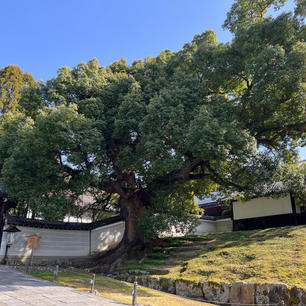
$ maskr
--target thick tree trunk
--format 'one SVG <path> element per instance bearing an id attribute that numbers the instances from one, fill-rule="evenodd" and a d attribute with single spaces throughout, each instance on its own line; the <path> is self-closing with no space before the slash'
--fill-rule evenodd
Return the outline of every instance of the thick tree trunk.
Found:
<path id="1" fill-rule="evenodd" d="M 5 222 L 5 218 L 4 214 L 5 210 L 5 203 L 3 202 L 1 203 L 0 204 L 0 249 L 1 247 L 3 232 L 3 230 Z"/>
<path id="2" fill-rule="evenodd" d="M 137 229 L 136 222 L 138 218 L 140 218 L 144 208 L 144 206 L 140 199 L 136 196 L 129 199 L 120 199 L 120 210 L 122 218 L 125 222 L 125 235 L 124 239 L 130 244 L 133 245 L 137 244 L 141 242 L 141 232 Z"/>
<path id="3" fill-rule="evenodd" d="M 120 199 L 120 209 L 122 219 L 125 221 L 125 232 L 122 240 L 117 247 L 102 256 L 98 260 L 99 268 L 97 269 L 111 271 L 115 266 L 120 265 L 123 257 L 129 254 L 130 251 L 139 248 L 143 245 L 141 232 L 138 230 L 136 222 L 138 218 L 140 218 L 144 210 L 145 206 L 143 201 L 143 197 L 139 196 L 139 194 L 134 194 L 132 197 Z"/>
<path id="4" fill-rule="evenodd" d="M 3 193 L 0 192 L 0 248 L 1 246 L 3 233 L 3 229 L 5 224 L 5 216 L 9 209 L 14 208 L 16 208 L 17 203 L 11 201 L 7 199 L 7 195 Z"/>

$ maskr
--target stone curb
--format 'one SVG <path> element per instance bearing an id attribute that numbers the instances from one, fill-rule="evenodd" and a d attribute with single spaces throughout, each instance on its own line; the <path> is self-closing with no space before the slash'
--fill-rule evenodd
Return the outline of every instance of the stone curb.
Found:
<path id="1" fill-rule="evenodd" d="M 182 279 L 174 279 L 162 277 L 154 277 L 146 275 L 137 276 L 137 282 L 141 285 L 153 289 L 170 293 L 189 298 L 199 299 L 210 303 L 235 306 L 240 306 L 240 304 L 266 306 L 268 305 L 273 306 L 306 306 L 306 288 L 294 286 L 291 287 L 285 284 L 279 283 L 265 283 L 261 284 L 248 282 L 241 282 L 227 283 L 223 282 L 219 283 L 209 282 L 195 282 Z M 117 275 L 112 278 L 129 282 L 134 282 L 136 277 L 131 275 Z"/>

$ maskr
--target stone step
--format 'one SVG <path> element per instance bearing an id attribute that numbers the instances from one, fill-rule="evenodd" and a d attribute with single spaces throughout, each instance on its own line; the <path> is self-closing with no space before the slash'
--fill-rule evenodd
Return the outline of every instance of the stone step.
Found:
<path id="1" fill-rule="evenodd" d="M 160 260 L 158 259 L 160 258 L 157 258 L 153 255 L 155 254 L 153 253 L 149 255 L 148 254 L 147 258 L 152 259 Z M 169 258 L 170 255 L 168 255 L 170 254 L 165 252 L 162 257 L 164 258 L 160 259 L 161 260 L 167 258 Z"/>
<path id="2" fill-rule="evenodd" d="M 207 240 L 200 239 L 202 240 L 194 240 L 189 242 L 189 243 L 177 245 L 170 245 L 172 244 L 157 247 L 152 250 L 156 251 L 161 251 L 165 250 L 169 248 L 180 248 L 195 247 L 199 247 L 207 245 L 215 241 L 215 240 Z"/>
<path id="3" fill-rule="evenodd" d="M 197 251 L 202 249 L 202 247 L 200 246 L 195 245 L 191 245 L 189 246 L 184 246 L 171 248 L 170 253 L 173 252 L 189 251 Z"/>
<path id="4" fill-rule="evenodd" d="M 168 267 L 179 266 L 183 263 L 180 261 L 174 261 L 168 260 L 166 261 L 162 261 L 158 264 L 161 266 Z"/>
<path id="5" fill-rule="evenodd" d="M 170 257 L 175 258 L 179 258 L 190 259 L 198 256 L 199 255 L 195 252 L 178 252 L 176 253 L 170 254 Z"/>
<path id="6" fill-rule="evenodd" d="M 191 237 L 187 239 L 189 240 L 187 241 L 196 242 L 210 242 L 214 241 L 214 239 L 210 239 L 202 237 Z"/>
<path id="7" fill-rule="evenodd" d="M 162 242 L 160 246 L 161 247 L 176 247 L 183 246 L 192 245 L 192 241 L 186 241 L 188 240 L 184 241 L 183 241 L 179 243 L 175 242 Z"/>
<path id="8" fill-rule="evenodd" d="M 154 268 L 148 268 L 145 270 L 151 274 L 156 275 L 165 275 L 169 273 L 170 271 L 168 269 Z"/>
<path id="9" fill-rule="evenodd" d="M 203 247 L 210 244 L 211 243 L 215 241 L 216 240 L 212 240 L 208 241 L 196 241 L 191 244 L 191 246 L 198 246 Z"/>

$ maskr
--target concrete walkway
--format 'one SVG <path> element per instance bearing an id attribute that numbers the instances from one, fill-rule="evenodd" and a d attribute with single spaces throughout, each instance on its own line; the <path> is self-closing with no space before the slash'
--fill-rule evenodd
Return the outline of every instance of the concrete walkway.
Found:
<path id="1" fill-rule="evenodd" d="M 34 277 L 5 266 L 0 266 L 0 306 L 65 306 L 69 305 L 74 306 L 120 306 L 125 305 L 88 293 L 84 292 Z"/>

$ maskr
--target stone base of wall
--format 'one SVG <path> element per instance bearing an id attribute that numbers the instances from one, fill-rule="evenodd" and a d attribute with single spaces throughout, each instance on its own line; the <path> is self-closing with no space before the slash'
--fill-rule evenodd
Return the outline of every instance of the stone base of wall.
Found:
<path id="1" fill-rule="evenodd" d="M 56 265 L 71 266 L 81 266 L 88 265 L 93 259 L 93 257 L 85 256 L 74 256 L 76 257 L 70 256 L 34 256 L 32 261 L 32 265 L 35 266 L 39 265 L 44 266 Z M 29 265 L 30 259 L 29 257 L 12 256 L 8 256 L 8 264 L 11 265 Z"/>
<path id="2" fill-rule="evenodd" d="M 262 284 L 243 282 L 235 282 L 231 284 L 227 283 L 218 283 L 208 282 L 198 283 L 180 279 L 176 280 L 169 278 L 160 278 L 148 276 L 137 276 L 137 282 L 141 285 L 150 288 L 174 294 L 185 297 L 197 299 L 215 304 L 229 305 L 234 306 L 241 306 L 241 304 L 269 306 L 280 306 L 284 305 L 289 306 L 306 306 L 306 288 L 292 287 L 279 283 L 272 283 Z M 118 275 L 114 278 L 130 282 L 134 282 L 136 277 L 131 275 Z"/>
<path id="3" fill-rule="evenodd" d="M 42 271 L 54 273 L 55 269 L 56 271 L 56 266 L 46 265 L 39 265 L 31 266 L 30 268 L 24 265 L 15 265 L 17 266 L 13 266 L 16 270 L 21 271 L 25 273 L 27 273 L 32 270 L 38 271 Z M 79 272 L 84 270 L 79 268 L 80 267 L 64 266 L 59 266 L 59 272 Z"/>

